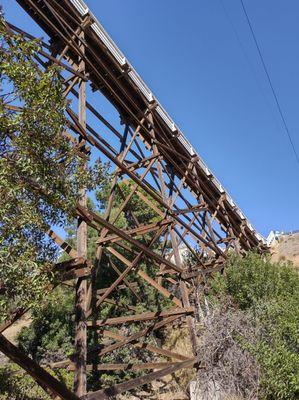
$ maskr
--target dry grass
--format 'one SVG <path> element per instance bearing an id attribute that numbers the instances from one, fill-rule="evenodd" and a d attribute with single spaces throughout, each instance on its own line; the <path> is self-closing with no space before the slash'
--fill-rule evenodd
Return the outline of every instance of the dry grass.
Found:
<path id="1" fill-rule="evenodd" d="M 279 261 L 291 261 L 297 269 L 299 266 L 299 233 L 294 233 L 296 234 L 284 235 L 279 239 L 278 243 L 275 243 L 271 249 L 272 255 L 272 260 L 276 262 Z"/>
<path id="2" fill-rule="evenodd" d="M 32 315 L 28 312 L 11 326 L 4 331 L 3 334 L 8 340 L 17 345 L 16 340 L 19 333 L 23 327 L 28 327 L 32 321 L 31 316 Z"/>
<path id="3" fill-rule="evenodd" d="M 250 343 L 254 343 L 258 334 L 258 329 L 251 324 L 251 316 L 239 310 L 233 309 L 229 307 L 229 301 L 226 306 L 220 306 L 212 307 L 203 313 L 202 324 L 202 333 L 198 351 L 202 368 L 198 372 L 198 388 L 199 398 L 207 400 L 214 399 L 220 400 L 239 399 L 254 400 L 258 398 L 259 380 L 259 367 L 256 361 L 246 349 L 241 344 L 242 339 Z"/>

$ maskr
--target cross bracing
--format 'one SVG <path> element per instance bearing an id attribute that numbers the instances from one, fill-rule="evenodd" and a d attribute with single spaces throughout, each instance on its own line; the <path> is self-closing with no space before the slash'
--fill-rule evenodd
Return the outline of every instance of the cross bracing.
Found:
<path id="1" fill-rule="evenodd" d="M 61 271 L 62 281 L 73 280 L 76 293 L 76 325 L 74 354 L 71 358 L 52 365 L 51 368 L 65 368 L 75 372 L 74 392 L 67 390 L 57 381 L 48 377 L 43 367 L 36 364 L 1 336 L 0 349 L 23 367 L 44 387 L 53 394 L 65 399 L 83 397 L 90 399 L 103 399 L 134 388 L 184 368 L 189 368 L 201 362 L 197 353 L 195 285 L 204 285 L 211 274 L 222 269 L 229 252 L 234 251 L 242 254 L 252 249 L 265 250 L 263 238 L 255 231 L 245 216 L 206 165 L 95 17 L 82 0 L 16 0 L 50 38 L 43 45 L 37 60 L 41 69 L 52 63 L 58 64 L 62 69 L 65 96 L 72 100 L 66 111 L 69 122 L 67 132 L 63 132 L 85 157 L 98 157 L 111 163 L 112 178 L 105 210 L 101 215 L 87 208 L 87 193 L 83 189 L 76 209 L 77 219 L 77 248 L 72 248 L 51 229 L 47 233 L 70 257 L 69 261 L 57 264 L 54 268 Z M 150 339 L 159 330 L 174 323 L 187 325 L 193 350 L 193 357 L 170 351 L 153 343 Z M 88 392 L 86 377 L 90 370 L 98 371 L 131 370 L 146 370 L 150 373 L 95 392 Z M 102 363 L 106 354 L 114 353 L 127 346 L 155 354 L 156 362 L 141 362 L 137 359 L 129 363 Z M 168 300 L 167 306 L 157 311 L 138 312 L 136 303 L 146 303 L 140 282 L 153 288 L 159 296 Z M 92 227 L 98 234 L 95 264 L 87 259 L 87 227 Z M 114 272 L 116 278 L 110 286 L 98 289 L 95 285 L 104 263 Z M 141 221 L 132 205 L 135 198 L 152 212 L 154 222 Z M 107 100 L 121 118 L 117 127 L 101 111 L 101 102 Z M 119 308 L 119 316 L 102 319 L 97 317 L 102 305 L 109 302 Z M 132 304 L 119 304 L 117 294 L 125 288 L 130 291 L 133 299 Z M 87 336 L 95 330 L 98 335 L 99 345 L 87 349 Z M 2 332 L 27 310 L 17 310 L 1 327 Z M 20 33 L 29 39 L 31 35 L 8 23 L 8 30 Z M 112 327 L 129 326 L 127 335 L 115 332 Z M 118 221 L 123 217 L 127 220 L 126 228 L 119 228 Z M 153 267 L 150 274 L 142 267 L 150 262 Z M 129 332 L 132 324 L 139 327 L 137 332 Z M 121 202 L 115 210 L 116 198 L 121 198 Z M 109 338 L 109 344 L 103 345 L 105 338 Z M 187 263 L 183 252 L 189 255 Z"/>

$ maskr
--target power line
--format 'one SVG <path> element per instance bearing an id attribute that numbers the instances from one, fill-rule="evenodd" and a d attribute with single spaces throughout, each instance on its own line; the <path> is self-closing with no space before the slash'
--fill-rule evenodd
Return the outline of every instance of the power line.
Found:
<path id="1" fill-rule="evenodd" d="M 287 125 L 286 120 L 283 114 L 282 109 L 278 100 L 278 98 L 273 85 L 266 65 L 259 45 L 250 20 L 244 4 L 243 0 L 240 0 L 245 16 L 251 32 L 253 38 L 257 49 L 265 72 L 272 92 L 281 118 L 288 138 L 294 153 L 297 162 L 299 165 L 299 157 L 293 142 L 289 129 Z"/>
<path id="2" fill-rule="evenodd" d="M 281 129 L 281 127 L 278 122 L 278 117 L 274 113 L 274 112 L 262 87 L 257 76 L 255 69 L 249 57 L 244 45 L 231 17 L 226 7 L 224 0 L 218 0 L 221 5 L 227 20 L 229 22 L 238 44 L 244 56 L 245 61 L 247 62 L 248 68 L 252 75 L 256 83 L 257 88 L 260 92 L 264 100 L 267 107 L 268 107 L 269 111 L 272 116 L 276 126 L 279 132 Z"/>

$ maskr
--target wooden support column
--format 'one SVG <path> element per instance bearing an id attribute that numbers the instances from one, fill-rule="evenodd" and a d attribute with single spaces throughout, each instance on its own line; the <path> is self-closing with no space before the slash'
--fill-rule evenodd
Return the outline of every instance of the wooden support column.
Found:
<path id="1" fill-rule="evenodd" d="M 194 317 L 190 316 L 187 316 L 186 319 L 188 327 L 190 337 L 193 351 L 194 355 L 196 355 L 197 349 L 197 339 L 195 325 L 194 321 Z M 177 265 L 181 266 L 182 265 L 178 247 L 175 233 L 173 229 L 171 227 L 170 234 L 175 260 Z M 190 307 L 189 297 L 188 290 L 186 284 L 183 280 L 180 280 L 180 290 L 183 306 L 183 307 L 188 308 Z"/>
<path id="2" fill-rule="evenodd" d="M 86 326 L 87 296 L 87 282 L 86 277 L 79 277 L 76 283 L 75 312 L 75 358 L 74 391 L 77 396 L 80 397 L 85 395 L 87 389 L 86 384 L 86 369 L 87 347 L 87 330 Z M 87 258 L 87 223 L 80 217 L 78 218 L 77 235 L 77 247 L 78 257 Z M 84 130 L 86 127 L 86 83 L 84 80 L 80 80 L 79 85 L 79 121 Z M 87 200 L 86 189 L 82 187 L 80 194 L 79 204 L 85 208 L 87 205 Z M 85 70 L 85 63 L 82 58 L 79 62 L 79 71 L 84 74 Z M 82 150 L 84 150 L 84 140 L 81 136 L 79 140 L 82 145 Z M 84 31 L 79 35 L 84 38 Z M 84 53 L 84 47 L 82 44 L 81 49 Z"/>

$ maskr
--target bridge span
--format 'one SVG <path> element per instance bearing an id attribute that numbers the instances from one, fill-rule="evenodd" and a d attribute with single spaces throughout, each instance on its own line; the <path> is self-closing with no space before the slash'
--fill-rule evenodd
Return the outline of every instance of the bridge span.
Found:
<path id="1" fill-rule="evenodd" d="M 39 383 L 53 394 L 65 399 L 104 399 L 145 384 L 181 369 L 200 364 L 200 355 L 196 355 L 197 343 L 197 318 L 195 292 L 197 287 L 204 289 L 210 275 L 222 270 L 229 252 L 244 253 L 253 249 L 262 252 L 266 250 L 265 240 L 253 227 L 238 206 L 205 163 L 180 129 L 83 1 L 79 0 L 16 0 L 47 35 L 37 58 L 41 70 L 52 64 L 60 65 L 66 98 L 71 100 L 67 108 L 69 139 L 81 144 L 82 152 L 90 146 L 92 156 L 111 163 L 114 168 L 106 209 L 100 214 L 87 209 L 87 195 L 84 189 L 77 210 L 78 223 L 77 234 L 77 249 L 72 249 L 52 230 L 49 235 L 70 257 L 70 261 L 61 263 L 59 267 L 73 273 L 67 277 L 73 280 L 76 293 L 76 318 L 75 349 L 73 357 L 52 365 L 52 368 L 65 368 L 75 372 L 73 392 L 64 388 L 58 381 L 48 378 L 46 371 L 8 343 L 0 341 L 0 349 L 26 369 Z M 154 344 L 156 332 L 173 324 L 187 326 L 192 350 L 189 355 L 179 354 Z M 109 387 L 93 392 L 88 391 L 86 376 L 91 371 L 113 371 L 117 370 L 149 372 Z M 130 363 L 105 363 L 105 355 L 116 355 L 124 347 L 138 349 Z M 87 259 L 87 229 L 89 225 L 99 233 L 94 263 Z M 150 288 L 161 298 L 167 299 L 167 305 L 158 311 L 147 301 L 145 288 Z M 135 208 L 137 203 L 152 212 L 152 221 L 141 221 Z M 108 270 L 116 276 L 109 287 L 100 287 L 100 274 Z M 124 288 L 132 293 L 132 304 L 118 304 L 119 295 Z M 114 314 L 104 319 L 100 318 L 101 307 L 108 303 L 115 305 Z M 96 331 L 98 335 L 98 345 L 88 349 L 88 337 Z M 19 33 L 29 40 L 33 36 L 13 25 L 7 24 L 12 32 Z M 153 354 L 154 362 L 140 362 L 142 350 Z M 104 116 L 101 106 L 107 99 L 114 111 Z M 126 227 L 120 227 L 119 218 L 126 218 Z M 115 125 L 115 112 L 120 116 L 119 125 Z M 142 304 L 144 312 L 136 311 Z M 120 330 L 117 334 L 113 328 L 118 326 Z M 123 199 L 116 207 L 116 200 Z M 127 335 L 120 328 L 125 326 Z"/>

